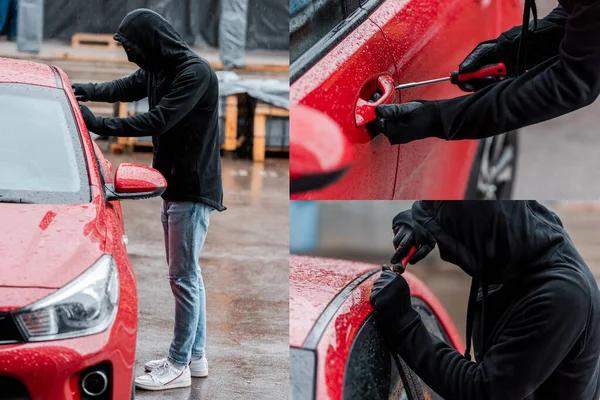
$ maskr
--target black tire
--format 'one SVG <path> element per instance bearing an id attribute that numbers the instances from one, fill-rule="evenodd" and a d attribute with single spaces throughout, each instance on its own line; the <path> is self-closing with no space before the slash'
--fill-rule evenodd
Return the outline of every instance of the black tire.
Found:
<path id="1" fill-rule="evenodd" d="M 464 199 L 477 200 L 511 199 L 512 195 L 517 168 L 518 150 L 518 131 L 512 131 L 504 134 L 480 140 L 479 144 L 470 175 Z M 498 164 L 503 156 L 511 160 L 505 163 L 510 170 L 503 168 L 503 173 L 489 173 L 493 169 L 488 166 Z"/>

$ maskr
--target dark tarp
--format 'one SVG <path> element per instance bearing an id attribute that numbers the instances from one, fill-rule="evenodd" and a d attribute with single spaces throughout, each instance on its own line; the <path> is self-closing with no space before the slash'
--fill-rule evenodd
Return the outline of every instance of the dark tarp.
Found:
<path id="1" fill-rule="evenodd" d="M 48 39 L 70 40 L 71 36 L 77 32 L 100 33 L 114 33 L 122 19 L 129 11 L 142 7 L 152 9 L 165 17 L 191 46 L 206 44 L 218 48 L 220 5 L 220 0 L 90 0 L 86 1 L 54 0 L 45 2 L 44 15 L 44 37 Z M 248 0 L 247 38 L 246 43 L 247 49 L 264 49 L 285 50 L 289 49 L 289 27 L 288 0 Z"/>

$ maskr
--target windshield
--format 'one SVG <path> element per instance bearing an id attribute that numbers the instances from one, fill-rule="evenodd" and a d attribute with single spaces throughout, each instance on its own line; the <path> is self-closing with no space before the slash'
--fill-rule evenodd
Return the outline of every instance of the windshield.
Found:
<path id="1" fill-rule="evenodd" d="M 23 84 L 0 84 L 0 202 L 10 201 L 47 204 L 64 203 L 71 204 L 89 202 L 91 197 L 87 171 L 80 139 L 66 95 L 63 90 Z"/>

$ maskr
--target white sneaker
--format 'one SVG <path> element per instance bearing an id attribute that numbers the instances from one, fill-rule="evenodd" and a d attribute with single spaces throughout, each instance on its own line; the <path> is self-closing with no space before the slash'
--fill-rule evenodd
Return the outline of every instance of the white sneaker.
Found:
<path id="1" fill-rule="evenodd" d="M 192 359 L 189 366 L 191 377 L 198 377 L 200 378 L 208 376 L 208 364 L 206 356 L 204 356 L 201 358 L 196 360 Z M 146 372 L 150 372 L 161 365 L 168 360 L 165 357 L 164 359 L 154 360 L 147 362 L 144 366 Z"/>
<path id="2" fill-rule="evenodd" d="M 135 380 L 136 387 L 140 389 L 147 390 L 157 391 L 191 386 L 190 368 L 187 366 L 181 371 L 177 370 L 171 363 L 164 359 L 161 365 L 155 365 L 151 371 L 144 375 L 137 377 Z"/>

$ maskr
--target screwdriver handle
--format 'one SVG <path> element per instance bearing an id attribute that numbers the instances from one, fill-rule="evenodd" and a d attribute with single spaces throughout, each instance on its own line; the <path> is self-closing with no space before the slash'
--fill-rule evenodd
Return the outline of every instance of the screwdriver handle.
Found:
<path id="1" fill-rule="evenodd" d="M 406 257 L 401 260 L 402 267 L 401 271 L 400 268 L 394 268 L 394 272 L 395 271 L 399 273 L 404 273 L 411 257 L 415 254 L 417 250 L 417 246 L 413 246 L 410 250 Z"/>
<path id="2" fill-rule="evenodd" d="M 497 63 L 499 64 L 490 65 L 483 68 L 477 71 L 465 73 L 460 74 L 457 70 L 450 73 L 451 83 L 456 84 L 467 81 L 475 79 L 482 79 L 488 77 L 506 77 L 506 67 L 504 63 Z"/>

